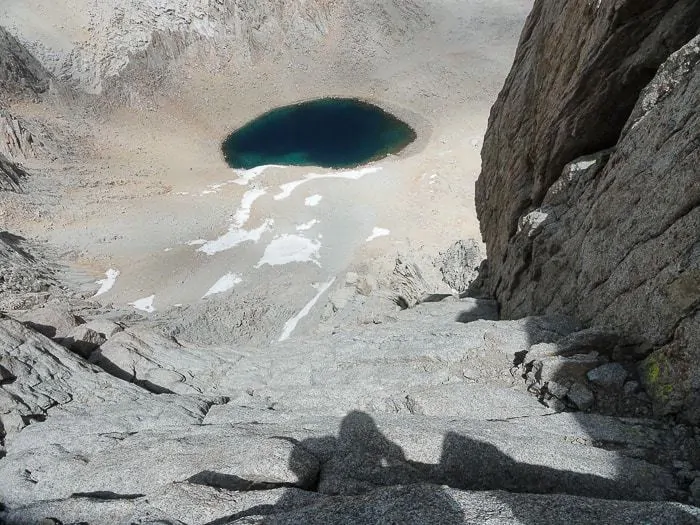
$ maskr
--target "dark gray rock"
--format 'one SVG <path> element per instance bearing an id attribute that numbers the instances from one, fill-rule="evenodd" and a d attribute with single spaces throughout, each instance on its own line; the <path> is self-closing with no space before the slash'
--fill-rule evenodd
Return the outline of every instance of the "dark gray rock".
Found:
<path id="1" fill-rule="evenodd" d="M 487 288 L 499 300 L 502 316 L 513 318 L 536 314 L 565 314 L 612 331 L 642 336 L 661 350 L 648 363 L 645 382 L 659 414 L 679 413 L 692 423 L 700 421 L 700 386 L 690 378 L 700 376 L 700 343 L 691 324 L 700 303 L 700 186 L 697 175 L 700 156 L 697 141 L 700 117 L 697 111 L 700 83 L 700 5 L 696 0 L 625 1 L 614 4 L 574 1 L 563 6 L 542 0 L 536 2 L 522 37 L 512 70 L 493 110 L 482 153 L 483 167 L 477 184 L 476 203 L 489 259 Z"/>
<path id="2" fill-rule="evenodd" d="M 579 383 L 574 383 L 567 393 L 568 399 L 580 410 L 587 410 L 592 407 L 595 401 L 594 394 L 585 386 Z"/>
<path id="3" fill-rule="evenodd" d="M 692 504 L 700 506 L 700 476 L 691 483 L 690 487 L 690 491 L 691 497 L 690 501 Z"/>
<path id="4" fill-rule="evenodd" d="M 628 374 L 627 370 L 621 365 L 617 363 L 608 363 L 591 370 L 586 374 L 589 381 L 600 386 L 610 388 L 621 388 L 627 378 Z"/>
<path id="5" fill-rule="evenodd" d="M 50 306 L 25 312 L 18 316 L 18 319 L 28 326 L 42 334 L 53 339 L 62 339 L 68 337 L 78 324 L 78 320 L 67 307 Z"/>

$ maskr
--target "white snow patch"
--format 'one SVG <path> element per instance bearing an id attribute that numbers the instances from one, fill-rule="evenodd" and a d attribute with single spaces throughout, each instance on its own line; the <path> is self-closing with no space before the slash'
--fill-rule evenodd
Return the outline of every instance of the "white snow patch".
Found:
<path id="1" fill-rule="evenodd" d="M 266 263 L 271 266 L 282 265 L 294 262 L 312 262 L 320 267 L 318 260 L 321 245 L 319 241 L 292 234 L 282 234 L 272 240 L 270 244 L 267 246 L 262 258 L 256 266 L 258 268 Z"/>
<path id="2" fill-rule="evenodd" d="M 154 299 L 156 295 L 151 295 L 151 296 L 137 300 L 129 304 L 136 309 L 151 313 L 155 311 L 153 304 Z"/>
<path id="3" fill-rule="evenodd" d="M 197 251 L 200 251 L 210 255 L 230 249 L 245 242 L 258 242 L 264 233 L 270 229 L 274 222 L 272 219 L 267 219 L 261 226 L 253 230 L 245 230 L 232 226 L 227 233 L 214 240 L 205 242 Z"/>
<path id="4" fill-rule="evenodd" d="M 242 279 L 240 275 L 233 273 L 228 273 L 221 278 L 204 294 L 203 299 L 211 295 L 225 292 L 233 288 L 237 284 L 241 283 Z"/>
<path id="5" fill-rule="evenodd" d="M 278 340 L 279 341 L 283 341 L 289 338 L 292 333 L 295 329 L 299 321 L 310 313 L 311 310 L 323 294 L 335 281 L 335 276 L 331 280 L 325 283 L 320 283 L 313 285 L 318 291 L 316 295 L 307 303 L 297 315 L 287 321 L 284 326 L 283 331 Z"/>
<path id="6" fill-rule="evenodd" d="M 270 168 L 284 168 L 287 166 L 277 165 L 265 165 L 245 170 L 233 170 L 238 176 L 240 178 L 231 180 L 230 182 L 240 185 L 246 185 L 252 180 L 259 176 L 265 171 Z"/>
<path id="7" fill-rule="evenodd" d="M 296 230 L 299 231 L 304 231 L 309 230 L 314 227 L 314 226 L 320 222 L 318 219 L 313 219 L 309 221 L 300 225 L 296 226 Z"/>
<path id="8" fill-rule="evenodd" d="M 198 239 L 187 242 L 186 244 L 190 246 L 195 246 L 202 245 L 207 243 L 207 240 L 203 239 Z"/>
<path id="9" fill-rule="evenodd" d="M 233 223 L 237 227 L 241 227 L 249 220 L 253 203 L 260 197 L 266 194 L 266 189 L 251 189 L 253 190 L 246 191 L 242 197 L 240 207 L 235 213 Z"/>
<path id="10" fill-rule="evenodd" d="M 162 251 L 167 252 L 169 252 L 173 249 L 169 247 L 170 248 L 166 248 Z"/>
<path id="11" fill-rule="evenodd" d="M 310 206 L 311 207 L 316 206 L 319 204 L 323 197 L 320 195 L 316 194 L 306 198 L 304 202 L 306 206 Z"/>
<path id="12" fill-rule="evenodd" d="M 120 275 L 120 271 L 115 269 L 108 269 L 105 273 L 106 278 L 95 282 L 101 286 L 93 297 L 96 297 L 105 293 L 109 291 L 114 285 L 118 276 Z"/>
<path id="13" fill-rule="evenodd" d="M 390 230 L 382 228 L 374 227 L 371 234 L 366 240 L 366 242 L 369 242 L 379 237 L 386 236 L 390 234 Z"/>
<path id="14" fill-rule="evenodd" d="M 280 186 L 281 192 L 273 197 L 276 200 L 281 200 L 290 196 L 294 190 L 301 185 L 313 180 L 324 179 L 344 179 L 357 180 L 366 175 L 378 172 L 383 169 L 380 167 L 369 167 L 356 170 L 352 170 L 323 174 L 319 174 L 311 173 L 306 175 L 303 179 L 287 183 Z"/>

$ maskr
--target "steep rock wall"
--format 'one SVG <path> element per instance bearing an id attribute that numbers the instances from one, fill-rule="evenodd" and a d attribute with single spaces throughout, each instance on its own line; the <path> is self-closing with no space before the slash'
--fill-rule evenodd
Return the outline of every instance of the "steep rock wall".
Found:
<path id="1" fill-rule="evenodd" d="M 660 414 L 679 413 L 693 421 L 700 421 L 700 335 L 697 330 L 700 299 L 700 90 L 700 39 L 694 38 L 700 28 L 700 3 L 685 1 L 599 3 L 581 0 L 565 4 L 538 1 L 526 25 L 512 71 L 492 112 L 484 145 L 482 172 L 477 184 L 477 208 L 490 263 L 485 286 L 499 300 L 504 316 L 515 317 L 538 313 L 566 313 L 590 324 L 603 325 L 631 335 L 640 335 L 662 349 L 649 357 L 642 376 Z"/>
<path id="2" fill-rule="evenodd" d="M 16 38 L 9 34 L 4 28 L 0 26 L 0 106 L 15 98 L 20 97 L 34 96 L 47 90 L 50 82 L 50 75 Z"/>

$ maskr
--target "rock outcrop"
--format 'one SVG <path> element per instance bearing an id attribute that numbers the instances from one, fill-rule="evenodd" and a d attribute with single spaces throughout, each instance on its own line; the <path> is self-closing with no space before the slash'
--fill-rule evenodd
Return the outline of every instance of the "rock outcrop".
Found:
<path id="1" fill-rule="evenodd" d="M 33 135 L 27 128 L 22 120 L 6 112 L 0 111 L 0 154 L 10 159 L 25 159 L 37 157 L 37 150 L 40 146 L 35 139 Z"/>
<path id="2" fill-rule="evenodd" d="M 16 192 L 21 191 L 21 181 L 28 175 L 24 170 L 8 160 L 1 152 L 0 154 L 0 191 L 12 191 Z"/>
<path id="3" fill-rule="evenodd" d="M 33 97 L 48 90 L 50 82 L 50 75 L 39 62 L 19 41 L 0 26 L 0 93 L 4 97 L 0 104 L 3 105 L 15 98 Z"/>
<path id="4" fill-rule="evenodd" d="M 561 4 L 537 0 L 521 39 L 514 66 L 492 111 L 483 150 L 482 172 L 477 183 L 476 204 L 488 253 L 487 289 L 496 297 L 505 317 L 562 312 L 586 323 L 645 338 L 660 350 L 647 359 L 643 380 L 654 399 L 658 414 L 679 413 L 688 420 L 700 423 L 700 341 L 697 330 L 700 301 L 700 142 L 700 38 L 700 3 L 691 0 L 600 3 L 581 0 Z"/>

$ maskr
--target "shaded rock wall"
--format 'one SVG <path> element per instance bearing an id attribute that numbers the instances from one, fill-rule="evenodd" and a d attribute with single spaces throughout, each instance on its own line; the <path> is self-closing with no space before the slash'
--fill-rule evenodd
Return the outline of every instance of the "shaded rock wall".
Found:
<path id="1" fill-rule="evenodd" d="M 13 98 L 31 96 L 44 92 L 48 89 L 50 81 L 50 75 L 16 38 L 9 34 L 4 28 L 0 26 L 0 94 L 2 98 L 0 105 Z"/>
<path id="2" fill-rule="evenodd" d="M 477 184 L 477 207 L 490 264 L 485 286 L 499 301 L 506 318 L 543 313 L 563 313 L 631 335 L 640 335 L 663 349 L 649 357 L 643 376 L 660 414 L 679 413 L 693 421 L 700 422 L 700 335 L 697 329 L 700 300 L 700 96 L 700 38 L 700 2 L 689 1 L 597 3 L 581 0 L 565 4 L 537 1 L 521 39 L 514 66 L 493 109 L 484 145 L 482 172 Z"/>
<path id="3" fill-rule="evenodd" d="M 21 191 L 21 187 L 20 184 L 22 179 L 26 177 L 26 172 L 11 162 L 0 152 L 0 191 Z"/>

